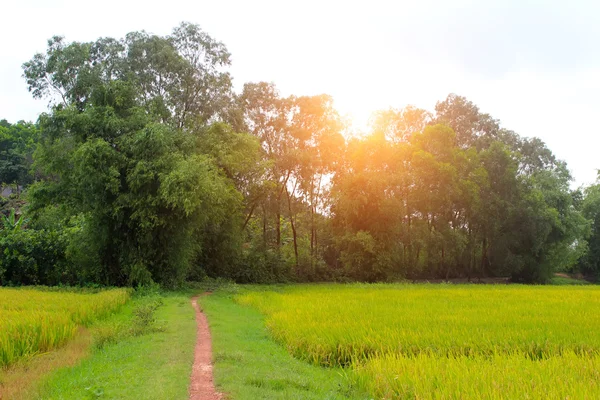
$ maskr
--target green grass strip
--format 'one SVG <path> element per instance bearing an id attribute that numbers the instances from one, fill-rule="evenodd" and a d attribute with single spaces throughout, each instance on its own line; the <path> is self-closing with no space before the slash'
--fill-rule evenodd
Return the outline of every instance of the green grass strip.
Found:
<path id="1" fill-rule="evenodd" d="M 285 349 L 271 340 L 264 324 L 264 318 L 256 309 L 236 303 L 229 293 L 221 291 L 206 297 L 202 297 L 200 303 L 208 318 L 212 336 L 215 380 L 217 385 L 217 389 L 226 393 L 234 400 L 279 399 L 291 400 L 296 399 L 311 400 L 355 399 L 362 398 L 351 392 L 344 371 L 338 368 L 328 369 L 312 365 L 293 358 Z"/>
<path id="2" fill-rule="evenodd" d="M 115 344 L 107 345 L 94 351 L 91 357 L 84 360 L 77 366 L 56 371 L 41 386 L 41 390 L 37 399 L 52 400 L 82 399 L 157 400 L 183 400 L 188 398 L 188 389 L 192 364 L 196 332 L 195 317 L 188 295 L 168 295 L 163 298 L 164 304 L 156 312 L 157 324 L 165 327 L 164 331 L 155 332 L 139 336 L 126 337 Z M 133 300 L 108 323 L 116 323 L 131 319 L 132 310 L 137 301 Z"/>

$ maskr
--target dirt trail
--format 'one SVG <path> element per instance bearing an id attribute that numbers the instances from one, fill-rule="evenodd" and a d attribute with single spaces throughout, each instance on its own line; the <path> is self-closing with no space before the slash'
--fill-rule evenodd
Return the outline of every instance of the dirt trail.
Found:
<path id="1" fill-rule="evenodd" d="M 194 297 L 191 301 L 196 313 L 197 333 L 197 339 L 195 349 L 195 355 L 191 378 L 191 382 L 189 391 L 191 400 L 219 400 L 223 398 L 222 394 L 215 390 L 213 379 L 211 337 L 206 316 L 200 309 L 197 301 L 198 297 Z"/>

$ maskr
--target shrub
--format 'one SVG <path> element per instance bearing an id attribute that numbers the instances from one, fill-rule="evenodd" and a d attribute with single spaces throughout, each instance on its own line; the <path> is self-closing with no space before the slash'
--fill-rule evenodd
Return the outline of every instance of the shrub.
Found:
<path id="1" fill-rule="evenodd" d="M 164 327 L 156 325 L 155 312 L 163 303 L 162 299 L 158 298 L 151 301 L 144 302 L 136 307 L 133 312 L 132 324 L 130 330 L 130 334 L 133 336 L 138 336 L 153 332 L 164 330 Z"/>
<path id="2" fill-rule="evenodd" d="M 0 234 L 0 284 L 4 286 L 17 284 L 22 285 L 46 285 L 73 284 L 77 283 L 76 273 L 67 261 L 65 253 L 68 243 L 68 237 L 62 232 L 50 230 L 3 230 Z"/>
<path id="3" fill-rule="evenodd" d="M 116 323 L 110 323 L 98 326 L 94 331 L 93 335 L 94 341 L 94 345 L 97 349 L 101 349 L 107 345 L 117 343 L 123 335 L 125 330 L 122 324 Z"/>

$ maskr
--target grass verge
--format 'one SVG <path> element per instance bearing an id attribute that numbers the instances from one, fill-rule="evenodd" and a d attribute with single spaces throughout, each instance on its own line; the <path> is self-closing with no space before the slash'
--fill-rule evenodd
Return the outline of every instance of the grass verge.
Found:
<path id="1" fill-rule="evenodd" d="M 7 369 L 0 369 L 0 399 L 21 400 L 31 399 L 35 396 L 36 388 L 35 383 L 49 374 L 58 369 L 68 367 L 75 365 L 90 354 L 93 341 L 91 332 L 85 328 L 79 328 L 77 335 L 63 347 L 56 350 L 34 356 L 25 360 L 21 361 Z"/>
<path id="2" fill-rule="evenodd" d="M 161 296 L 162 304 L 153 315 L 153 324 L 161 329 L 150 329 L 144 332 L 138 331 L 148 317 L 145 309 L 152 306 L 147 299 L 135 299 L 126 305 L 122 311 L 108 319 L 96 329 L 95 345 L 90 356 L 75 366 L 58 370 L 51 374 L 38 385 L 37 394 L 31 399 L 57 400 L 78 399 L 118 399 L 122 400 L 165 399 L 187 399 L 196 332 L 194 312 L 188 294 L 169 294 Z M 125 332 L 123 326 L 128 326 Z"/>
<path id="3" fill-rule="evenodd" d="M 232 294 L 224 289 L 199 299 L 201 306 L 208 318 L 212 335 L 215 382 L 218 390 L 227 393 L 229 398 L 237 400 L 255 399 L 296 399 L 311 400 L 355 399 L 364 398 L 353 392 L 343 370 L 339 368 L 328 369 L 312 365 L 293 358 L 285 349 L 271 340 L 265 327 L 264 318 L 256 309 L 236 303 Z"/>

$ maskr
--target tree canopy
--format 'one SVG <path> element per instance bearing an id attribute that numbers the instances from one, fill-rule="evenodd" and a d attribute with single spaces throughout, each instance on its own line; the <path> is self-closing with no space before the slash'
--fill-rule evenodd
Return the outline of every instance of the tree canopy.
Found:
<path id="1" fill-rule="evenodd" d="M 273 83 L 248 83 L 236 94 L 228 70 L 232 58 L 226 47 L 193 24 L 183 23 L 166 36 L 134 31 L 121 39 L 101 38 L 94 42 L 67 42 L 63 37 L 50 38 L 46 52 L 37 54 L 22 67 L 32 97 L 48 99 L 50 107 L 35 124 L 0 122 L 0 176 L 2 184 L 25 188 L 27 222 L 1 232 L 0 284 L 77 284 L 132 285 L 156 282 L 170 287 L 207 276 L 223 277 L 242 282 L 341 280 L 443 279 L 506 276 L 520 282 L 547 282 L 555 271 L 597 272 L 600 265 L 596 230 L 600 193 L 596 185 L 574 192 L 566 163 L 558 160 L 540 139 L 519 136 L 465 98 L 452 93 L 431 111 L 411 107 L 378 111 L 367 135 L 355 136 L 327 95 L 283 97 Z"/>

